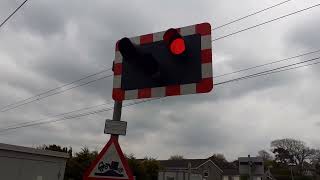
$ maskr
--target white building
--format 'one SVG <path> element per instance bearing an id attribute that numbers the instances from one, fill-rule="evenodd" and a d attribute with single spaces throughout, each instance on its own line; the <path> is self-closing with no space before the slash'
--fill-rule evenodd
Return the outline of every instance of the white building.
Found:
<path id="1" fill-rule="evenodd" d="M 44 150 L 12 145 L 0 143 L 0 170 L 1 180 L 63 180 L 66 162 L 69 157 L 67 153 L 58 152 L 54 151 Z"/>

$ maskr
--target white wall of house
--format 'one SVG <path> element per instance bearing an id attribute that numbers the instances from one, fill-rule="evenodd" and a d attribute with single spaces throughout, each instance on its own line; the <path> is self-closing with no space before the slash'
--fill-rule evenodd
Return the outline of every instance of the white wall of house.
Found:
<path id="1" fill-rule="evenodd" d="M 69 155 L 66 153 L 56 152 L 36 149 L 24 147 L 5 144 L 0 143 L 0 168 L 1 180 L 63 180 L 66 162 Z"/>
<path id="2" fill-rule="evenodd" d="M 236 175 L 234 176 L 223 176 L 223 179 L 221 180 L 240 180 L 240 176 Z"/>
<path id="3" fill-rule="evenodd" d="M 223 176 L 223 179 L 221 180 L 240 180 L 240 176 Z M 254 176 L 253 175 L 252 180 L 262 180 L 262 177 L 260 176 Z"/>
<path id="4" fill-rule="evenodd" d="M 240 180 L 240 176 L 233 176 L 233 178 L 231 179 L 236 180 Z"/>
<path id="5" fill-rule="evenodd" d="M 184 171 L 163 171 L 158 173 L 158 180 L 197 180 L 202 180 L 202 176 L 200 174 L 196 174 L 192 173 L 190 175 L 190 179 L 189 178 L 189 173 Z"/>

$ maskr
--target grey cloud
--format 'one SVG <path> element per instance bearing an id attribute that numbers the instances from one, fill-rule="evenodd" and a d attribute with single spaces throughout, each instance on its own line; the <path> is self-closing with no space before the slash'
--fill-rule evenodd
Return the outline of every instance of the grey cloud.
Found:
<path id="1" fill-rule="evenodd" d="M 320 48 L 318 43 L 320 39 L 319 33 L 320 27 L 317 22 L 319 22 L 319 13 L 316 12 L 313 16 L 308 16 L 305 21 L 301 22 L 297 24 L 294 30 L 287 35 L 286 40 L 288 41 L 288 45 L 293 45 L 303 47 L 309 49 L 316 49 Z"/>
<path id="2" fill-rule="evenodd" d="M 33 2 L 28 2 L 15 17 L 14 23 L 10 23 L 10 27 L 21 32 L 27 31 L 33 33 L 34 35 L 49 36 L 57 34 L 63 31 L 65 22 L 64 13 L 64 8 L 59 5 L 55 2 L 49 1 L 35 1 Z"/>
<path id="3" fill-rule="evenodd" d="M 200 3 L 189 1 L 184 2 L 142 1 L 118 2 L 95 1 L 85 2 L 71 1 L 67 3 L 63 1 L 31 1 L 12 20 L 0 34 L 1 79 L 0 96 L 1 106 L 9 103 L 14 99 L 19 99 L 69 82 L 111 66 L 114 55 L 114 45 L 117 39 L 125 36 L 129 37 L 164 30 L 170 27 L 178 27 L 205 21 L 211 22 L 214 26 L 222 24 L 236 16 L 244 15 L 248 12 L 240 7 L 251 9 L 250 1 L 230 4 L 223 1 L 209 1 Z M 307 122 L 314 122 L 318 114 L 317 105 L 318 89 L 317 76 L 309 71 L 293 71 L 217 86 L 210 94 L 170 97 L 130 107 L 123 109 L 122 120 L 128 121 L 128 135 L 119 139 L 125 152 L 131 152 L 140 157 L 149 155 L 163 159 L 177 153 L 196 158 L 205 157 L 217 152 L 224 153 L 231 160 L 240 155 L 254 154 L 262 148 L 267 148 L 272 139 L 282 137 L 300 137 L 314 143 L 319 141 L 318 136 L 311 132 L 319 126 Z M 292 44 L 298 44 L 306 49 L 317 44 L 312 39 L 304 36 L 314 34 L 316 27 L 303 21 L 305 28 L 287 29 L 282 27 L 281 32 L 267 26 L 265 30 L 248 32 L 214 43 L 214 74 L 220 74 L 267 62 L 272 59 L 297 53 L 299 49 Z M 0 137 L 2 142 L 24 145 L 37 145 L 53 143 L 74 147 L 76 151 L 85 145 L 100 150 L 109 136 L 103 134 L 104 119 L 113 117 L 111 112 L 50 124 L 21 129 Z M 33 120 L 98 104 L 111 99 L 112 77 L 20 108 L 13 111 L 1 114 L 1 127 L 12 123 Z M 214 32 L 214 37 L 242 28 L 236 24 L 231 29 L 227 28 L 221 32 Z M 15 6 L 11 0 L 0 5 L 1 12 Z M 251 72 L 244 72 L 236 75 L 213 80 L 217 82 L 246 75 Z M 293 33 L 290 43 L 283 41 L 284 34 L 290 34 Z M 299 134 L 298 128 L 302 128 L 309 135 Z M 247 25 L 256 21 L 250 20 L 239 25 Z M 267 5 L 260 2 L 259 7 Z"/>
<path id="4" fill-rule="evenodd" d="M 319 22 L 319 13 L 317 13 L 313 16 L 308 16 L 305 21 L 298 23 L 293 31 L 287 35 L 286 40 L 289 46 L 298 47 L 303 48 L 309 51 L 312 51 L 320 49 L 319 43 L 320 39 L 320 36 L 318 32 L 320 31 L 320 27 L 317 22 Z M 320 69 L 319 65 L 314 65 L 309 68 L 315 75 L 319 75 L 319 71 Z M 318 53 L 314 56 L 319 57 L 320 53 Z"/>

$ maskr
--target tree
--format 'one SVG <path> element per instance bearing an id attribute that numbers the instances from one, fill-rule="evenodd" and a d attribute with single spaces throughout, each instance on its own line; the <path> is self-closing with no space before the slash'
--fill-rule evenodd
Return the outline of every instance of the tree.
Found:
<path id="1" fill-rule="evenodd" d="M 286 166 L 293 162 L 293 157 L 288 150 L 287 150 L 283 148 L 277 147 L 279 148 L 274 148 L 272 152 L 275 154 L 275 161 L 280 164 Z"/>
<path id="2" fill-rule="evenodd" d="M 147 157 L 141 160 L 137 160 L 132 154 L 128 156 L 127 157 L 129 166 L 134 176 L 136 176 L 136 179 L 139 180 L 157 180 L 158 176 L 158 173 L 160 169 L 160 165 L 158 161 L 156 159 Z"/>
<path id="3" fill-rule="evenodd" d="M 72 156 L 72 147 L 66 148 L 68 147 L 62 147 L 58 145 L 53 144 L 51 145 L 43 145 L 38 147 L 38 149 L 48 150 L 62 152 L 68 153 L 71 158 Z"/>
<path id="4" fill-rule="evenodd" d="M 259 152 L 258 150 L 258 154 L 257 157 L 261 157 L 263 159 L 264 163 L 264 165 L 265 169 L 266 169 L 270 168 L 274 166 L 274 163 L 273 158 L 271 154 L 265 150 L 260 150 Z"/>
<path id="5" fill-rule="evenodd" d="M 303 165 L 306 161 L 311 159 L 314 155 L 316 151 L 315 149 L 312 149 L 306 146 L 306 145 L 303 141 L 287 138 L 285 139 L 281 139 L 272 141 L 271 144 L 272 151 L 275 155 L 275 159 L 276 161 L 285 165 L 289 165 L 289 163 L 292 163 L 296 165 L 300 171 L 301 173 L 303 169 Z"/>
<path id="6" fill-rule="evenodd" d="M 137 180 L 146 180 L 145 173 L 146 171 L 141 162 L 141 161 L 136 159 L 133 154 L 131 154 L 127 156 L 128 163 L 131 170 L 134 176 L 135 176 Z"/>
<path id="7" fill-rule="evenodd" d="M 181 155 L 173 155 L 171 156 L 170 156 L 169 160 L 181 160 L 185 158 Z"/>
<path id="8" fill-rule="evenodd" d="M 266 162 L 267 161 L 271 161 L 273 159 L 270 153 L 264 150 L 260 150 L 259 152 L 258 150 L 258 157 L 260 157 Z"/>
<path id="9" fill-rule="evenodd" d="M 318 148 L 315 152 L 314 156 L 313 156 L 311 161 L 312 165 L 314 168 L 317 174 L 320 175 L 320 151 Z"/>
<path id="10" fill-rule="evenodd" d="M 87 147 L 83 147 L 80 152 L 77 153 L 76 152 L 74 157 L 72 157 L 67 161 L 65 173 L 65 179 L 67 180 L 69 179 L 80 180 L 83 178 L 83 174 L 84 172 L 90 165 L 93 161 L 97 157 L 98 153 L 97 151 L 90 151 Z"/>
<path id="11" fill-rule="evenodd" d="M 160 165 L 158 161 L 156 159 L 152 158 L 150 158 L 146 157 L 142 162 L 142 164 L 145 170 L 146 175 L 146 179 L 149 180 L 157 180 L 158 178 L 158 173 L 160 169 Z"/>
<path id="12" fill-rule="evenodd" d="M 215 154 L 214 154 L 209 158 L 211 158 L 217 161 L 223 162 L 227 162 L 227 161 L 224 155 L 219 153 Z"/>

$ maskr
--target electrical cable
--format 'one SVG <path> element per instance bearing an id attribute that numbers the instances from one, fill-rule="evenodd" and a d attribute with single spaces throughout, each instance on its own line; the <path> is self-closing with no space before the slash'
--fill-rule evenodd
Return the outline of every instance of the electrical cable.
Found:
<path id="1" fill-rule="evenodd" d="M 212 42 L 220 40 L 240 33 L 251 29 L 256 28 L 263 25 L 276 21 L 289 16 L 300 13 L 307 10 L 320 6 L 320 3 L 297 11 L 281 16 L 264 22 L 259 24 L 257 24 L 253 26 L 251 26 L 247 28 L 240 30 L 237 31 L 223 36 L 221 36 L 217 38 L 212 40 Z"/>
<path id="2" fill-rule="evenodd" d="M 282 5 L 291 1 L 292 0 L 286 0 L 268 7 L 263 9 L 250 14 L 236 19 L 222 25 L 216 27 L 211 30 L 213 31 L 219 29 L 226 26 L 242 20 L 252 16 L 263 12 L 276 7 Z"/>
<path id="3" fill-rule="evenodd" d="M 213 84 L 215 85 L 215 86 L 228 83 L 231 82 L 240 80 L 245 79 L 252 76 L 256 76 L 261 74 L 270 73 L 276 70 L 278 70 L 289 67 L 301 64 L 308 62 L 314 61 L 320 59 L 320 57 L 316 57 L 318 58 L 315 58 L 304 61 L 292 64 L 279 67 L 264 71 L 257 73 L 256 73 L 249 75 L 237 78 L 236 78 L 229 80 Z M 302 67 L 304 67 L 303 65 Z"/>
<path id="4" fill-rule="evenodd" d="M 65 87 L 71 85 L 75 83 L 89 78 L 100 74 L 108 71 L 112 69 L 113 68 L 107 68 L 107 69 L 100 71 L 96 73 L 92 74 L 89 75 L 79 79 L 63 85 L 57 87 L 46 91 L 35 95 L 31 97 L 18 101 L 14 103 L 9 104 L 2 107 L 1 106 L 0 112 L 4 112 L 2 110 L 6 109 L 11 106 L 22 103 L 23 102 L 27 101 L 31 99 L 33 99 L 46 94 Z"/>
<path id="5" fill-rule="evenodd" d="M 317 50 L 301 54 L 296 55 L 288 58 L 278 60 L 269 62 L 267 63 L 254 66 L 248 68 L 242 69 L 235 71 L 227 73 L 226 73 L 219 75 L 214 76 L 212 77 L 217 78 L 230 75 L 233 74 L 241 72 L 246 71 L 260 67 L 261 67 L 277 63 L 290 60 L 300 57 L 301 57 L 312 54 L 319 52 L 320 52 L 320 49 Z"/>
<path id="6" fill-rule="evenodd" d="M 100 78 L 89 81 L 72 87 L 56 92 L 39 98 L 20 104 L 17 105 L 9 108 L 2 109 L 0 112 L 5 112 L 19 107 L 33 102 L 38 101 L 45 98 L 58 94 L 61 94 L 62 93 L 73 89 L 76 88 L 86 85 L 90 84 L 97 81 L 108 78 L 109 77 L 113 76 L 112 74 L 110 75 L 104 76 Z"/>
<path id="7" fill-rule="evenodd" d="M 300 65 L 301 66 L 292 67 L 290 66 L 293 66 L 308 62 L 314 61 L 320 59 L 320 56 L 316 58 L 310 59 L 305 61 L 275 68 L 257 73 L 256 73 L 238 78 L 233 79 L 226 81 L 224 81 L 219 83 L 215 83 L 214 86 L 217 86 L 237 81 L 253 78 L 281 72 L 299 68 L 313 65 L 318 64 L 320 63 L 320 61 L 308 64 Z M 0 133 L 11 130 L 27 127 L 45 124 L 55 122 L 67 120 L 90 115 L 99 113 L 112 110 L 114 108 L 106 108 L 108 109 L 103 109 L 85 113 L 80 114 L 71 116 L 64 117 L 59 119 L 52 120 L 48 120 L 31 124 L 24 125 L 15 127 L 5 128 L 0 130 Z M 158 99 L 162 99 L 160 98 L 157 98 L 153 99 L 143 100 L 138 102 L 128 103 L 122 107 L 126 107 L 146 102 L 155 100 Z M 291 67 L 291 68 L 287 68 L 287 67 Z"/>
<path id="8" fill-rule="evenodd" d="M 22 6 L 26 4 L 28 0 L 26 0 L 22 2 L 9 16 L 0 24 L 0 28 L 15 14 L 21 7 L 22 9 Z"/>
<path id="9" fill-rule="evenodd" d="M 217 84 L 215 85 L 220 85 L 229 83 L 233 82 L 238 81 L 249 79 L 262 76 L 268 75 L 276 73 L 278 73 L 290 70 L 297 69 L 303 67 L 305 67 L 318 64 L 320 63 L 320 61 L 316 62 L 307 64 L 294 67 L 289 68 L 276 71 L 266 72 L 268 73 L 263 73 L 255 75 L 251 75 L 245 76 L 241 78 L 237 78 L 232 81 L 230 81 L 223 83 Z"/>
<path id="10" fill-rule="evenodd" d="M 52 116 L 49 118 L 53 118 L 62 116 L 70 114 L 77 112 L 86 110 L 96 108 L 98 107 L 112 104 L 114 102 L 109 102 L 101 104 L 88 107 L 83 108 L 76 110 L 75 110 L 68 112 L 63 113 Z M 12 124 L 4 128 L 0 128 L 0 130 L 16 126 L 21 125 L 37 122 L 40 122 L 45 120 L 47 119 L 39 119 L 41 120 L 36 120 L 25 122 Z"/>
<path id="11" fill-rule="evenodd" d="M 66 91 L 62 91 L 59 93 L 55 93 L 51 95 L 42 97 L 39 98 L 39 96 L 43 95 L 48 93 L 62 88 L 72 84 L 88 78 L 102 73 L 111 70 L 111 68 L 109 68 L 109 69 L 101 71 L 72 82 L 44 92 L 28 98 L 11 104 L 5 106 L 0 109 L 0 112 L 4 112 L 30 103 L 56 94 L 59 94 Z M 313 8 L 320 5 L 320 4 L 318 4 L 295 12 L 276 18 L 260 24 L 229 34 L 215 39 L 212 41 L 214 41 L 225 38 L 232 35 L 254 28 L 271 22 L 300 12 Z M 220 28 L 236 22 L 249 17 L 267 10 L 281 5 L 290 1 L 292 0 L 287 0 L 266 8 L 243 17 L 237 19 L 223 25 L 217 27 L 212 30 L 218 29 Z M 21 103 L 29 100 L 34 98 L 38 98 L 36 99 L 34 100 L 26 103 L 20 104 Z M 27 1 L 25 1 L 22 5 L 26 2 Z M 223 75 L 218 75 L 221 76 L 225 76 Z M 252 69 L 254 68 L 249 68 Z"/>
<path id="12" fill-rule="evenodd" d="M 63 121 L 76 118 L 87 116 L 104 112 L 108 111 L 113 110 L 113 107 L 109 107 L 111 108 L 107 108 L 93 111 L 80 114 L 73 115 L 60 118 L 52 120 L 52 118 L 38 122 L 35 123 L 18 126 L 15 127 L 3 128 L 0 130 L 0 134 L 6 131 L 23 128 L 27 127 L 34 126 L 51 123 L 56 122 Z M 162 99 L 160 98 L 155 98 L 153 99 L 143 100 L 138 102 L 134 102 L 123 105 L 123 107 L 127 107 L 143 103 L 155 100 Z"/>
<path id="13" fill-rule="evenodd" d="M 213 84 L 215 85 L 213 86 L 218 86 L 224 84 L 242 80 L 250 78 L 257 77 L 261 76 L 290 70 L 312 65 L 320 63 L 320 62 L 317 62 L 299 66 L 296 66 L 296 65 L 302 64 L 308 62 L 314 61 L 320 59 L 320 57 L 316 57 L 311 59 L 291 64 L 279 67 L 264 71 L 252 74 L 237 78 Z M 6 131 L 13 129 L 19 129 L 17 128 L 27 127 L 31 126 L 44 124 L 63 120 L 67 119 L 71 119 L 79 117 L 85 116 L 102 112 L 111 110 L 114 108 L 106 108 L 108 109 L 103 109 L 85 113 L 64 117 L 60 119 L 54 120 L 47 120 L 30 124 L 25 124 L 28 123 L 36 122 L 34 121 L 23 123 L 24 125 L 14 127 L 4 128 L 0 130 L 0 133 Z M 145 100 L 137 102 L 130 103 L 123 106 L 124 107 L 142 103 L 143 102 L 151 101 L 152 100 L 156 100 L 154 99 L 148 99 L 150 100 Z M 292 67 L 290 66 L 295 66 L 297 67 L 288 68 L 288 67 Z M 67 113 L 63 113 L 66 114 L 70 114 L 71 112 Z M 161 98 L 156 98 L 156 99 L 160 99 Z M 57 115 L 60 116 L 62 115 Z"/>

